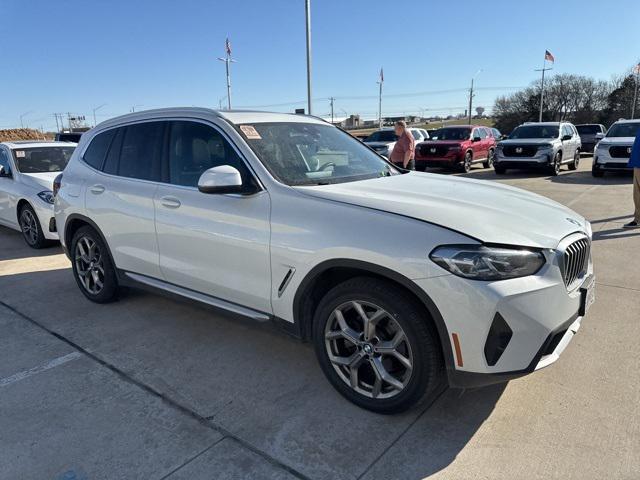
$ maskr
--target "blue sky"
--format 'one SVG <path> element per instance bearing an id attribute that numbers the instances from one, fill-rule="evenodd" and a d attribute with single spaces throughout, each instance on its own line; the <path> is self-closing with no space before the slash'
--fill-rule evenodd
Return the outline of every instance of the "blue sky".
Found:
<path id="1" fill-rule="evenodd" d="M 0 0 L 0 129 L 19 125 L 20 114 L 31 112 L 23 118 L 30 127 L 55 128 L 54 111 L 84 114 L 92 121 L 92 108 L 107 103 L 98 113 L 98 121 L 130 111 L 166 106 L 191 105 L 215 107 L 226 94 L 224 64 L 215 59 L 224 54 L 224 38 L 229 35 L 237 64 L 232 65 L 233 107 L 271 106 L 262 109 L 286 111 L 305 106 L 306 93 L 304 0 L 180 0 L 106 0 Z M 567 72 L 607 79 L 630 68 L 640 57 L 640 10 L 636 0 L 589 1 L 565 0 L 510 1 L 496 0 L 447 2 L 355 0 L 312 0 L 313 80 L 314 115 L 329 114 L 329 97 L 334 95 L 336 116 L 346 111 L 373 118 L 377 109 L 377 82 L 380 66 L 385 70 L 383 114 L 419 113 L 419 109 L 442 113 L 463 111 L 468 99 L 464 90 L 478 69 L 476 104 L 490 108 L 496 95 L 527 85 L 539 76 L 532 70 L 541 67 L 545 48 L 557 57 L 552 74 Z M 444 92 L 419 95 L 393 96 L 418 92 Z"/>

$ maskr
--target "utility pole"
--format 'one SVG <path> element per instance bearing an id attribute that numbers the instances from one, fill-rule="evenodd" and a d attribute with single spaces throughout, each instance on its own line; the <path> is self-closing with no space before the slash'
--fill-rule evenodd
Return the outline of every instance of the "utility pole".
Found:
<path id="1" fill-rule="evenodd" d="M 640 63 L 635 66 L 633 70 L 634 74 L 635 82 L 634 97 L 632 106 L 631 119 L 635 119 L 635 112 L 637 103 L 638 89 L 639 80 L 640 72 Z"/>
<path id="2" fill-rule="evenodd" d="M 92 109 L 93 110 L 94 128 L 97 124 L 96 117 L 96 111 L 100 109 L 106 105 L 107 104 L 103 104 L 99 106 Z"/>
<path id="3" fill-rule="evenodd" d="M 548 58 L 553 64 L 555 58 L 546 50 L 543 64 L 543 68 L 534 71 L 541 71 L 541 88 L 540 103 L 539 118 L 539 122 L 542 122 L 543 113 L 544 97 L 544 88 L 545 72 L 553 69 L 552 67 L 546 68 L 546 63 Z"/>
<path id="4" fill-rule="evenodd" d="M 20 120 L 21 128 L 24 128 L 23 118 L 28 115 L 32 113 L 33 113 L 33 111 L 29 111 L 20 115 Z"/>
<path id="5" fill-rule="evenodd" d="M 312 70 L 311 63 L 311 11 L 310 0 L 305 0 L 306 33 L 306 57 L 307 79 L 307 102 L 308 114 L 312 116 L 312 85 L 311 74 Z"/>
<path id="6" fill-rule="evenodd" d="M 60 132 L 59 124 L 58 121 L 58 117 L 57 113 L 52 114 L 54 115 L 56 122 L 56 132 Z"/>
<path id="7" fill-rule="evenodd" d="M 471 125 L 472 121 L 472 109 L 474 93 L 473 94 L 474 86 L 474 81 L 477 76 L 483 71 L 481 69 L 476 72 L 476 74 L 471 78 L 471 83 L 469 95 L 469 99 L 468 120 L 468 124 Z"/>
<path id="8" fill-rule="evenodd" d="M 382 91 L 384 79 L 383 70 L 383 68 L 381 68 L 380 73 L 380 77 L 378 82 L 379 86 L 379 93 L 378 118 L 379 128 L 383 128 L 382 111 Z"/>
<path id="9" fill-rule="evenodd" d="M 334 103 L 335 99 L 334 97 L 330 97 L 329 99 L 330 103 L 331 113 L 331 122 L 333 125 L 334 121 Z"/>
<path id="10" fill-rule="evenodd" d="M 219 57 L 218 56 L 218 60 L 225 62 L 226 72 L 227 94 L 227 102 L 228 110 L 231 110 L 231 90 L 230 67 L 230 63 L 236 63 L 236 60 L 232 59 L 231 45 L 228 36 L 225 42 L 225 58 Z"/>

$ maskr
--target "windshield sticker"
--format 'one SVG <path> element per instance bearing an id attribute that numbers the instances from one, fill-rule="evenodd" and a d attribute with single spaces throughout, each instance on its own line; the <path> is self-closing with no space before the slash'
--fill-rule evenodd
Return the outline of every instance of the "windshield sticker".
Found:
<path id="1" fill-rule="evenodd" d="M 254 127 L 250 125 L 241 125 L 240 128 L 243 133 L 246 137 L 248 139 L 261 139 L 260 135 Z"/>
<path id="2" fill-rule="evenodd" d="M 15 152 L 17 158 L 24 158 L 25 156 L 25 151 L 19 150 Z"/>

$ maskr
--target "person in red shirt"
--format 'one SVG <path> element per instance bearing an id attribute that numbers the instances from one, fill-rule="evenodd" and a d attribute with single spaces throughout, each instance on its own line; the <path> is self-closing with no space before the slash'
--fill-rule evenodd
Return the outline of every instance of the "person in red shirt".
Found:
<path id="1" fill-rule="evenodd" d="M 405 121 L 397 121 L 395 124 L 395 132 L 398 138 L 390 157 L 390 161 L 396 165 L 403 168 L 413 170 L 415 169 L 414 153 L 415 149 L 415 140 L 411 134 L 407 129 Z"/>

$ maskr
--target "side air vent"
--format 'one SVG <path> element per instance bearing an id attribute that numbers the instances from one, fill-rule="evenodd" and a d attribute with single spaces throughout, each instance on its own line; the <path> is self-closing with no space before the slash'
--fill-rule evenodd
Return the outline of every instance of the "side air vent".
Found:
<path id="1" fill-rule="evenodd" d="M 287 272 L 284 277 L 279 287 L 278 288 L 278 297 L 281 297 L 284 292 L 286 289 L 295 271 L 295 270 L 292 266 Z"/>

